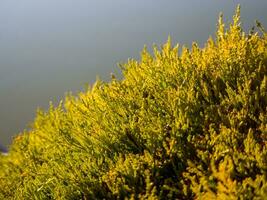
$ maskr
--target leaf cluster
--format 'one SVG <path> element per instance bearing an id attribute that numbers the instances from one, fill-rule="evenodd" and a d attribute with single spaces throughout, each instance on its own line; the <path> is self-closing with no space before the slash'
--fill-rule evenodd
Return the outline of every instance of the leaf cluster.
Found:
<path id="1" fill-rule="evenodd" d="M 153 56 L 145 48 L 142 52 L 140 61 L 130 60 L 122 66 L 124 78 L 120 81 L 114 77 L 107 83 L 98 80 L 92 87 L 76 96 L 70 95 L 57 106 L 51 105 L 47 112 L 38 111 L 32 129 L 15 137 L 8 156 L 0 156 L 0 199 L 265 199 L 267 194 L 267 34 L 257 32 L 243 33 L 240 22 L 240 9 L 238 8 L 230 27 L 226 29 L 221 16 L 218 23 L 216 39 L 210 38 L 202 49 L 194 42 L 191 49 L 172 45 L 170 39 L 160 48 L 155 46 Z"/>

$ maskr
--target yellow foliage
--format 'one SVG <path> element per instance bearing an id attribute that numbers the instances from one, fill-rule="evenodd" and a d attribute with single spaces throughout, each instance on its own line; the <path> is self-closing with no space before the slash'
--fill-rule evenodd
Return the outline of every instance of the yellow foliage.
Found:
<path id="1" fill-rule="evenodd" d="M 45 112 L 39 110 L 30 130 L 19 135 L 15 138 L 7 156 L 0 156 L 0 199 L 152 199 L 266 199 L 267 193 L 267 54 L 267 38 L 263 28 L 259 26 L 261 32 L 245 34 L 242 30 L 240 20 L 240 8 L 238 8 L 228 29 L 224 25 L 222 15 L 219 19 L 216 39 L 209 38 L 204 48 L 200 48 L 195 42 L 190 50 L 186 47 L 172 46 L 171 39 L 161 48 L 154 46 L 152 56 L 144 47 L 140 61 L 132 59 L 122 66 L 123 80 L 118 80 L 113 76 L 109 84 L 98 80 L 94 85 L 76 96 L 70 94 L 56 107 L 51 103 L 49 110 Z"/>

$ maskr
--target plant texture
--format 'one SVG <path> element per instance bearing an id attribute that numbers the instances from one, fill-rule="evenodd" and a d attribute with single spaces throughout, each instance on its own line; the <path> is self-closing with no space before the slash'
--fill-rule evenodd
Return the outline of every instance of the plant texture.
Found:
<path id="1" fill-rule="evenodd" d="M 266 199 L 267 195 L 267 35 L 259 24 L 259 32 L 252 31 L 247 35 L 240 26 L 240 9 L 238 8 L 231 24 L 226 28 L 221 17 L 219 18 L 216 38 L 208 40 L 204 48 L 200 48 L 195 42 L 191 48 L 172 46 L 170 38 L 162 48 L 154 47 L 154 55 L 150 54 L 145 48 L 142 52 L 140 61 L 130 60 L 122 66 L 123 79 L 119 80 L 114 77 L 107 83 L 98 80 L 93 86 L 76 96 L 70 95 L 56 107 L 51 104 L 49 111 L 38 111 L 31 130 L 20 134 L 13 140 L 8 156 L 0 156 L 0 199 L 155 199 Z"/>

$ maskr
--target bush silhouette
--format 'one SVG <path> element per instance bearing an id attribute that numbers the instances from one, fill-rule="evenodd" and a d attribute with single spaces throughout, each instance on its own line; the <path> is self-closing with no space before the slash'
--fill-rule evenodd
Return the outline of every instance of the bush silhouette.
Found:
<path id="1" fill-rule="evenodd" d="M 180 52 L 178 46 L 172 47 L 170 38 L 162 48 L 154 47 L 154 55 L 150 54 L 145 48 L 142 52 L 140 61 L 130 60 L 122 66 L 123 80 L 113 79 L 107 83 L 98 80 L 92 87 L 76 96 L 70 95 L 56 107 L 51 104 L 50 108 L 47 112 L 39 111 L 30 131 L 26 131 L 15 138 L 8 155 L 0 157 L 0 199 L 264 199 L 267 195 L 267 47 L 267 35 L 261 26 L 258 32 L 243 33 L 240 23 L 240 9 L 238 8 L 231 24 L 226 29 L 221 16 L 219 19 L 216 38 L 208 40 L 204 48 L 200 48 L 195 42 L 190 50 L 184 46 Z"/>

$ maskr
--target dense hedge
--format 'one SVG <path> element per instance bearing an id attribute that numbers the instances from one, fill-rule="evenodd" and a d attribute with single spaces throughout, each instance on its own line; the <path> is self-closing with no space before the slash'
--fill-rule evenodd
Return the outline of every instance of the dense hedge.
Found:
<path id="1" fill-rule="evenodd" d="M 204 48 L 200 48 L 194 42 L 190 50 L 184 46 L 180 52 L 178 46 L 172 47 L 170 39 L 160 50 L 154 46 L 154 55 L 150 55 L 146 49 L 141 53 L 141 61 L 130 60 L 122 68 L 124 78 L 118 81 L 114 76 L 108 84 L 98 80 L 92 87 L 76 96 L 69 95 L 58 107 L 51 105 L 47 112 L 39 111 L 30 131 L 26 131 L 15 138 L 8 156 L 0 156 L 0 199 L 174 199 L 262 199 L 267 198 L 267 35 L 260 26 L 259 32 L 244 33 L 241 28 L 239 8 L 232 22 L 226 30 L 221 16 L 218 23 L 217 35 L 215 39 L 209 39 Z"/>

